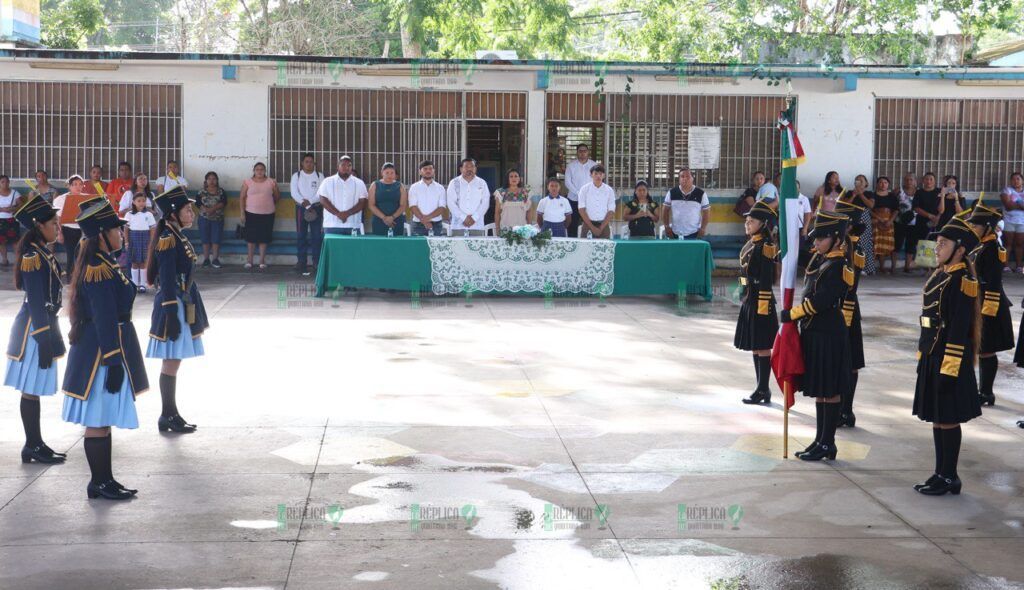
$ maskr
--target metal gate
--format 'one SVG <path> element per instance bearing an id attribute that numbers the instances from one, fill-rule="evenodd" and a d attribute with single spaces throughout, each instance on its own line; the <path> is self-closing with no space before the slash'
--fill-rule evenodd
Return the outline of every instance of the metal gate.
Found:
<path id="1" fill-rule="evenodd" d="M 442 119 L 406 119 L 402 123 L 401 155 L 397 163 L 401 176 L 409 185 L 419 179 L 418 166 L 422 160 L 430 160 L 434 162 L 435 179 L 445 184 L 458 174 L 457 167 L 463 153 L 462 141 L 464 124 L 462 120 Z"/>

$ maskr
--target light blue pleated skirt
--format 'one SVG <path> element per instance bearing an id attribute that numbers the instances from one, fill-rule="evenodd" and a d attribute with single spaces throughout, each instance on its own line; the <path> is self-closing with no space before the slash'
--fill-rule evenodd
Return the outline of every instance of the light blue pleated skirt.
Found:
<path id="1" fill-rule="evenodd" d="M 106 392 L 105 383 L 107 367 L 100 365 L 97 370 L 87 400 L 82 400 L 66 395 L 63 406 L 62 416 L 65 421 L 95 428 L 113 426 L 126 429 L 138 429 L 138 418 L 129 378 L 126 373 L 119 392 L 115 394 Z"/>
<path id="2" fill-rule="evenodd" d="M 172 341 L 161 341 L 151 336 L 149 342 L 146 353 L 146 358 L 167 359 L 185 359 L 202 356 L 204 352 L 201 335 L 193 339 L 189 326 L 185 320 L 184 304 L 179 297 L 177 309 L 177 316 L 181 327 L 181 331 L 178 338 Z"/>
<path id="3" fill-rule="evenodd" d="M 57 387 L 57 362 L 55 358 L 49 369 L 40 369 L 38 363 L 38 345 L 32 336 L 28 336 L 25 343 L 25 350 L 21 361 L 8 359 L 7 369 L 4 384 L 24 393 L 37 396 L 47 396 L 55 394 Z M 33 330 L 30 323 L 29 331 Z"/>

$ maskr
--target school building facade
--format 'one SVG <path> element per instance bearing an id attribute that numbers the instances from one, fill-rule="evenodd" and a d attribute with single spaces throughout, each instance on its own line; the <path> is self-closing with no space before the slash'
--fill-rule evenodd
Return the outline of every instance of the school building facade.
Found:
<path id="1" fill-rule="evenodd" d="M 495 189 L 511 167 L 522 171 L 535 196 L 542 194 L 544 181 L 575 155 L 575 144 L 587 143 L 608 169 L 608 182 L 625 197 L 640 178 L 649 181 L 658 197 L 674 184 L 678 167 L 690 165 L 713 202 L 710 233 L 719 253 L 734 252 L 743 226 L 731 209 L 755 170 L 778 171 L 779 137 L 774 125 L 788 93 L 797 100 L 797 128 L 808 158 L 797 174 L 805 194 L 811 195 L 829 170 L 837 170 L 847 187 L 856 175 L 901 177 L 904 172 L 956 174 L 969 197 L 1000 191 L 1011 171 L 1024 169 L 1024 67 L 848 67 L 648 64 L 520 61 L 500 62 L 63 51 L 0 49 L 0 168 L 18 187 L 40 167 L 56 181 L 100 163 L 109 172 L 123 159 L 155 179 L 169 159 L 179 160 L 192 189 L 198 188 L 206 171 L 215 170 L 233 198 L 256 162 L 265 162 L 285 194 L 302 152 L 314 152 L 321 170 L 330 175 L 340 154 L 351 154 L 360 177 L 370 182 L 383 162 L 394 162 L 404 183 L 416 181 L 416 163 L 431 158 L 443 183 L 455 176 L 460 157 L 476 157 L 480 175 Z M 289 199 L 279 205 L 276 229 L 285 244 L 294 230 L 294 210 Z M 228 209 L 228 235 L 237 220 L 237 198 Z"/>

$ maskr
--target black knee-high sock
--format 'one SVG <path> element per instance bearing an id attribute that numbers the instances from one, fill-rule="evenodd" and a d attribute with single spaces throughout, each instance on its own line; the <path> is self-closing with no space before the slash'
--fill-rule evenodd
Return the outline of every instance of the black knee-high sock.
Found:
<path id="1" fill-rule="evenodd" d="M 176 376 L 168 375 L 161 373 L 159 377 L 159 385 L 162 403 L 162 415 L 168 417 L 177 415 L 178 411 L 176 405 Z"/>
<path id="2" fill-rule="evenodd" d="M 978 361 L 979 365 L 980 381 L 980 393 L 983 395 L 991 395 L 993 392 L 993 386 L 998 368 L 998 360 L 996 356 L 979 357 Z"/>
<path id="3" fill-rule="evenodd" d="M 816 429 L 815 442 L 822 442 L 822 437 L 824 421 L 825 410 L 823 406 L 826 405 L 821 402 L 815 402 L 816 416 Z"/>
<path id="4" fill-rule="evenodd" d="M 933 440 L 935 455 L 935 465 L 934 474 L 940 474 L 942 470 L 943 450 L 943 445 L 942 443 L 943 439 L 942 434 L 943 430 L 938 428 L 933 428 Z"/>
<path id="5" fill-rule="evenodd" d="M 853 402 L 858 382 L 859 373 L 855 371 L 851 373 L 850 390 L 847 395 L 842 396 L 841 405 L 842 405 L 841 412 L 843 414 L 848 414 L 852 413 Z"/>
<path id="6" fill-rule="evenodd" d="M 771 375 L 771 356 L 757 356 L 756 361 L 758 365 L 758 391 L 766 393 L 770 393 L 769 379 Z"/>
<path id="7" fill-rule="evenodd" d="M 758 355 L 754 354 L 752 355 L 755 372 L 755 378 L 757 383 L 760 384 L 760 366 L 758 358 Z"/>
<path id="8" fill-rule="evenodd" d="M 821 441 L 823 445 L 835 445 L 835 434 L 838 424 L 838 420 L 840 409 L 840 403 L 824 403 L 824 418 L 822 430 L 822 439 Z"/>
<path id="9" fill-rule="evenodd" d="M 101 484 L 112 479 L 111 470 L 111 439 L 108 437 L 86 437 L 84 443 L 85 451 L 91 473 L 91 481 L 95 484 Z"/>
<path id="10" fill-rule="evenodd" d="M 33 448 L 44 444 L 41 436 L 40 417 L 40 401 L 38 397 L 27 398 L 23 396 L 21 399 L 20 410 L 22 420 L 26 438 L 26 446 Z"/>
<path id="11" fill-rule="evenodd" d="M 942 469 L 940 474 L 947 478 L 958 478 L 957 469 L 958 460 L 962 437 L 962 430 L 959 424 L 956 428 L 948 429 L 942 429 L 943 460 Z"/>

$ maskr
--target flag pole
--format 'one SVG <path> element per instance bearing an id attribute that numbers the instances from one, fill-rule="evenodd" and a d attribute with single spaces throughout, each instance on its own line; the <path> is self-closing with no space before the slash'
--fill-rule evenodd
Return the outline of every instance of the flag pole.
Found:
<path id="1" fill-rule="evenodd" d="M 787 460 L 789 455 L 788 450 L 788 427 L 790 407 L 788 401 L 789 397 L 792 393 L 791 388 L 792 387 L 789 381 L 784 382 L 784 402 L 783 400 L 784 412 L 783 447 L 783 459 Z"/>

